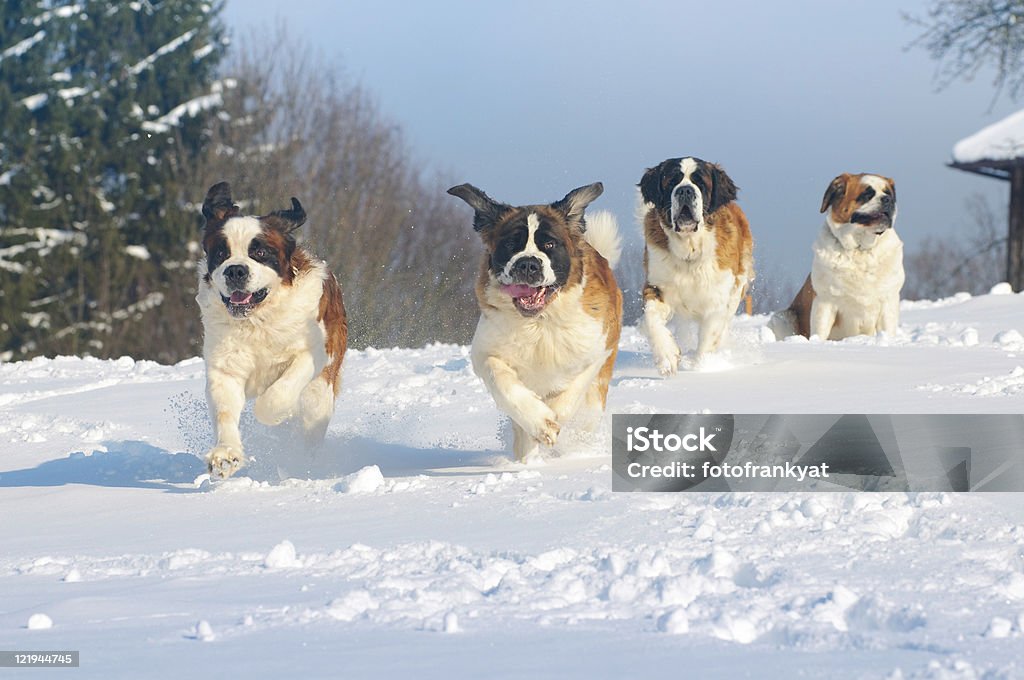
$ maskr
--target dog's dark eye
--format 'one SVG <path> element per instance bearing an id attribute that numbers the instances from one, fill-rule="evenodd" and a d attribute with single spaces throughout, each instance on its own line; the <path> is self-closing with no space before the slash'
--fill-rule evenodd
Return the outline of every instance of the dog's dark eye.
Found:
<path id="1" fill-rule="evenodd" d="M 213 250 L 210 258 L 214 265 L 217 266 L 227 258 L 227 249 L 223 246 L 219 246 Z"/>
<path id="2" fill-rule="evenodd" d="M 547 241 L 543 243 L 541 247 L 545 250 L 550 250 L 555 247 L 553 246 L 555 245 L 554 241 Z"/>
<path id="3" fill-rule="evenodd" d="M 875 193 L 875 189 L 868 187 L 859 195 L 858 200 L 860 202 L 866 202 L 870 200 L 874 197 Z"/>
<path id="4" fill-rule="evenodd" d="M 262 263 L 271 263 L 275 258 L 276 253 L 274 249 L 263 243 L 258 242 L 251 244 L 249 254 L 252 259 Z"/>

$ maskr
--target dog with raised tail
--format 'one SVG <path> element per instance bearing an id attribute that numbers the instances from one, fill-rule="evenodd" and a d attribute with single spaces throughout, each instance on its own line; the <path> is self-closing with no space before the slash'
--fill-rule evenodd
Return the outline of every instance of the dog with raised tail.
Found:
<path id="1" fill-rule="evenodd" d="M 473 366 L 497 404 L 512 420 L 514 458 L 520 462 L 555 444 L 562 426 L 583 408 L 596 415 L 604 410 L 621 329 L 622 296 L 612 271 L 621 250 L 616 220 L 607 212 L 585 217 L 585 208 L 603 192 L 602 184 L 596 183 L 573 190 L 554 203 L 515 207 L 492 199 L 481 190 L 467 183 L 448 190 L 474 209 L 473 226 L 483 240 L 485 251 L 477 279 L 476 295 L 482 313 L 470 348 Z"/>

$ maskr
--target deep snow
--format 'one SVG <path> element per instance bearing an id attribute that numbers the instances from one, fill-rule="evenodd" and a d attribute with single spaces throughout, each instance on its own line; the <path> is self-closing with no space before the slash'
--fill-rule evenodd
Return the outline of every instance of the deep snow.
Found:
<path id="1" fill-rule="evenodd" d="M 287 434 L 246 421 L 247 446 L 256 459 L 241 477 L 213 486 L 192 483 L 205 471 L 199 457 L 210 444 L 200 359 L 167 367 L 144 361 L 67 358 L 0 364 L 0 507 L 4 544 L 0 557 L 0 649 L 81 650 L 81 669 L 30 672 L 77 677 L 221 675 L 236 677 L 795 677 L 1024 677 L 1024 494 L 612 494 L 607 435 L 564 435 L 556 454 L 541 464 L 515 465 L 506 451 L 506 427 L 468 363 L 468 347 L 437 345 L 415 350 L 367 350 L 348 354 L 342 395 L 325 450 L 312 457 L 291 447 Z M 763 317 L 737 319 L 731 349 L 702 367 L 667 380 L 657 377 L 642 337 L 627 328 L 610 396 L 609 412 L 1024 413 L 1024 295 L 999 294 L 906 304 L 898 335 L 830 343 L 771 340 Z"/>

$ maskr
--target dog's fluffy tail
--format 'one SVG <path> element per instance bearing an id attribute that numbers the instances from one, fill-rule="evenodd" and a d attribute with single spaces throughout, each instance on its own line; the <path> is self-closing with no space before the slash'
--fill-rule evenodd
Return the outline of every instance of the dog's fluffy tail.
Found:
<path id="1" fill-rule="evenodd" d="M 621 240 L 616 219 L 613 214 L 607 211 L 597 211 L 586 216 L 586 231 L 584 235 L 587 242 L 597 250 L 608 262 L 613 269 L 620 259 L 621 251 Z"/>

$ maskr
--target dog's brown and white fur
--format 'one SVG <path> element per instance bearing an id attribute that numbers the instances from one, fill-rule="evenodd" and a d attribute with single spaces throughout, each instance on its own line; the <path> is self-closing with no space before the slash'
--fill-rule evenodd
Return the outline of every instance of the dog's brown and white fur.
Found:
<path id="1" fill-rule="evenodd" d="M 770 326 L 778 338 L 797 333 L 806 337 L 837 340 L 856 335 L 873 335 L 879 332 L 893 333 L 898 327 L 900 292 L 905 279 L 902 259 L 903 245 L 894 228 L 897 209 L 894 181 L 880 175 L 843 173 L 833 180 L 825 192 L 820 210 L 825 216 L 825 222 L 813 246 L 813 259 L 811 273 L 789 308 L 773 316 Z"/>
<path id="2" fill-rule="evenodd" d="M 662 375 L 673 375 L 678 369 L 681 353 L 669 323 L 675 316 L 699 322 L 697 360 L 719 348 L 748 285 L 753 279 L 753 242 L 746 216 L 736 203 L 737 188 L 721 166 L 691 157 L 669 159 L 646 171 L 639 185 L 642 201 L 640 216 L 645 238 L 645 257 L 644 314 L 641 327 L 650 344 L 656 366 Z"/>
<path id="3" fill-rule="evenodd" d="M 248 398 L 255 398 L 254 413 L 259 422 L 274 426 L 294 417 L 300 422 L 310 445 L 323 440 L 340 386 L 341 370 L 347 339 L 347 323 L 339 284 L 324 262 L 318 260 L 295 242 L 293 233 L 307 218 L 298 200 L 292 197 L 292 208 L 260 216 L 243 216 L 233 202 L 229 185 L 224 181 L 210 188 L 201 210 L 206 220 L 203 238 L 205 257 L 198 265 L 199 287 L 197 296 L 205 332 L 203 350 L 207 374 L 207 398 L 215 428 L 216 443 L 206 457 L 211 476 L 228 477 L 245 464 L 238 420 Z"/>
<path id="4" fill-rule="evenodd" d="M 485 252 L 476 287 L 481 314 L 471 348 L 473 366 L 500 408 L 513 422 L 515 460 L 522 461 L 536 454 L 541 446 L 554 446 L 562 426 L 583 406 L 598 416 L 604 409 L 621 329 L 622 297 L 611 269 L 619 256 L 619 239 L 614 219 L 609 213 L 598 213 L 585 220 L 584 209 L 604 190 L 599 183 L 574 190 L 553 204 L 515 207 L 494 201 L 480 190 L 466 183 L 448 190 L 475 209 L 474 226 L 484 240 Z"/>

